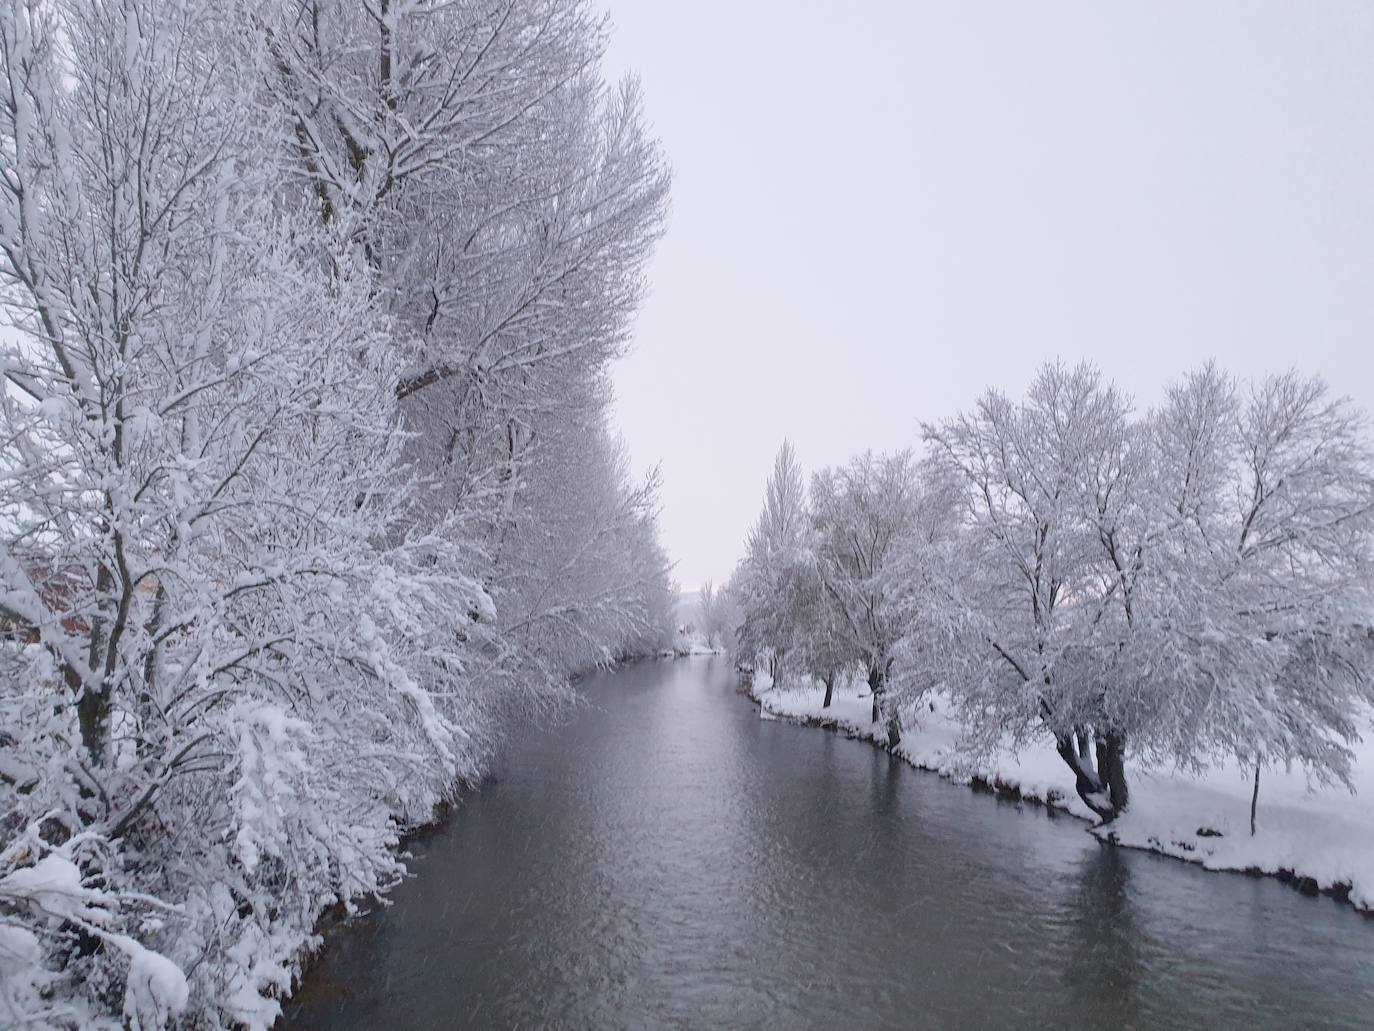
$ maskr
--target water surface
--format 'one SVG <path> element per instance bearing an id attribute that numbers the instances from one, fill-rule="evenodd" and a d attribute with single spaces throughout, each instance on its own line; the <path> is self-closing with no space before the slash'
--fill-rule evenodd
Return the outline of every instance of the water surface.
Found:
<path id="1" fill-rule="evenodd" d="M 444 826 L 415 845 L 414 876 L 389 896 L 393 904 L 335 931 L 285 1021 L 295 1031 L 526 1028 L 1374 1027 L 1374 921 L 1331 899 L 1304 897 L 1276 881 L 1210 873 L 1159 856 L 1102 847 L 1075 820 L 979 795 L 907 766 L 870 746 L 810 728 L 759 719 L 723 658 L 640 664 L 584 683 L 589 704 L 569 726 L 530 735 Z"/>

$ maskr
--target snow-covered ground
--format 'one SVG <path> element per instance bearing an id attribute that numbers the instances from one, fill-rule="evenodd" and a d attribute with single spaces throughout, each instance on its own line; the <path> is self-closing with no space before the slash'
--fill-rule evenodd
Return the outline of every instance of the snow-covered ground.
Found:
<path id="1" fill-rule="evenodd" d="M 1250 836 L 1249 817 L 1251 775 L 1230 764 L 1199 776 L 1166 770 L 1146 771 L 1127 766 L 1132 798 L 1128 810 L 1110 826 L 1092 833 L 1111 835 L 1120 844 L 1159 852 L 1212 869 L 1257 872 L 1306 880 L 1306 887 L 1344 894 L 1361 910 L 1374 911 L 1374 733 L 1373 729 L 1359 749 L 1355 795 L 1342 788 L 1310 789 L 1302 772 L 1267 769 L 1262 773 L 1256 834 Z M 904 712 L 903 739 L 895 753 L 913 765 L 961 783 L 981 782 L 1092 820 L 1092 814 L 1076 795 L 1073 779 L 1048 739 L 1014 753 L 1009 750 L 977 762 L 959 744 L 961 727 L 941 698 Z M 871 701 L 862 683 L 837 688 L 830 709 L 822 708 L 824 689 L 813 685 L 774 687 L 764 676 L 757 677 L 750 691 L 765 716 L 823 725 L 862 739 L 886 743 L 885 729 L 870 722 Z"/>

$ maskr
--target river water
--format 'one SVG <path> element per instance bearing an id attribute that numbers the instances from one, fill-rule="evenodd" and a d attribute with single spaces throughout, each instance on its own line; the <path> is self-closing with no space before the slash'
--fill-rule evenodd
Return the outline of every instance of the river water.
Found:
<path id="1" fill-rule="evenodd" d="M 413 877 L 390 895 L 391 904 L 332 932 L 323 955 L 287 1012 L 286 1027 L 298 1031 L 494 1028 L 767 1028 L 1374 1027 L 1374 921 L 1331 899 L 1305 897 L 1276 881 L 1208 872 L 1161 857 L 1101 846 L 1074 819 L 978 794 L 907 766 L 868 745 L 814 729 L 760 719 L 724 658 L 639 664 L 583 683 L 589 704 L 572 723 L 534 736 L 512 749 L 489 783 L 470 795 L 448 823 L 414 845 Z"/>

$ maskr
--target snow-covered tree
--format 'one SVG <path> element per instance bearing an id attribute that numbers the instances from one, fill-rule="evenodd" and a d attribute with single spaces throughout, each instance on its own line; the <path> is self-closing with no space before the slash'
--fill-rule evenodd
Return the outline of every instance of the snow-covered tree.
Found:
<path id="1" fill-rule="evenodd" d="M 646 129 L 634 80 L 609 87 L 599 72 L 608 24 L 585 0 L 515 0 L 494 6 L 481 0 L 436 4 L 388 0 L 340 3 L 274 4 L 256 14 L 270 57 L 266 79 L 295 181 L 303 185 L 321 223 L 374 272 L 374 298 L 392 320 L 391 348 L 400 415 L 413 436 L 408 459 L 433 482 L 426 518 L 455 525 L 484 582 L 509 602 L 510 615 L 481 642 L 481 666 L 536 709 L 566 693 L 557 672 L 568 665 L 564 644 L 588 658 L 616 652 L 618 643 L 593 627 L 623 626 L 630 598 L 607 595 L 607 582 L 558 574 L 562 633 L 551 632 L 548 598 L 532 594 L 559 548 L 583 548 L 586 536 L 552 500 L 562 486 L 605 485 L 612 445 L 599 441 L 607 407 L 605 368 L 626 347 L 632 314 L 642 294 L 642 268 L 663 226 L 669 177 L 661 151 Z M 652 507 L 651 491 L 635 490 L 635 499 L 605 499 L 598 542 L 638 540 L 637 515 Z M 551 676 L 516 675 L 509 661 L 516 654 Z M 620 578 L 632 595 L 643 575 Z M 528 564 L 547 547 L 540 574 Z M 519 633 L 520 641 L 500 640 L 502 627 Z M 575 598 L 567 592 L 580 583 L 590 592 Z"/>
<path id="2" fill-rule="evenodd" d="M 899 743 L 901 732 L 899 708 L 887 696 L 896 647 L 908 631 L 911 609 L 901 599 L 907 587 L 896 573 L 903 540 L 915 529 L 919 486 L 916 465 L 909 450 L 886 455 L 865 452 L 846 465 L 818 472 L 812 479 L 810 501 L 814 531 L 815 566 L 822 589 L 834 609 L 833 626 L 839 629 L 864 669 L 872 694 L 872 721 L 885 722 L 890 745 Z"/>
<path id="3" fill-rule="evenodd" d="M 776 681 L 781 678 L 784 658 L 798 640 L 800 611 L 807 591 L 818 585 L 812 573 L 809 517 L 804 480 L 792 446 L 785 440 L 775 458 L 774 467 L 766 483 L 764 505 L 747 539 L 745 555 L 732 578 L 730 590 L 742 611 L 737 643 L 741 656 L 751 660 L 766 657 L 770 675 Z"/>
<path id="4" fill-rule="evenodd" d="M 496 645 L 479 665 L 478 688 L 518 715 L 571 695 L 568 675 L 609 665 L 622 656 L 656 652 L 666 640 L 671 610 L 668 561 L 657 541 L 657 472 L 637 484 L 631 479 L 624 445 L 611 434 L 602 411 L 578 406 L 558 419 L 548 415 L 536 424 L 539 432 L 523 465 L 517 500 L 490 567 L 491 590 L 498 610 Z"/>
<path id="5" fill-rule="evenodd" d="M 7 317 L 0 438 L 0 947 L 24 967 L 0 992 L 0 1024 L 161 1026 L 184 1010 L 196 1024 L 264 1028 L 273 1023 L 323 909 L 379 891 L 400 875 L 395 841 L 474 775 L 509 725 L 516 679 L 489 675 L 507 656 L 532 657 L 549 698 L 571 670 L 641 646 L 666 603 L 667 573 L 653 523 L 653 483 L 634 485 L 605 422 L 604 363 L 623 346 L 645 256 L 657 234 L 667 182 L 657 147 L 644 135 L 632 89 L 608 92 L 594 67 L 603 34 L 579 3 L 513 3 L 493 20 L 486 4 L 325 4 L 58 0 L 0 8 L 0 302 Z"/>
<path id="6" fill-rule="evenodd" d="M 828 708 L 832 704 L 835 685 L 845 682 L 851 673 L 862 668 L 861 656 L 843 622 L 843 613 L 825 590 L 817 568 L 814 564 L 798 571 L 794 603 L 788 616 L 792 621 L 791 635 L 795 642 L 791 652 L 792 662 L 797 670 L 824 685 L 823 707 Z"/>
<path id="7" fill-rule="evenodd" d="M 1287 372 L 1242 388 L 1210 366 L 1177 385 L 1153 423 L 1160 479 L 1156 503 L 1157 563 L 1166 570 L 1159 603 L 1166 621 L 1168 695 L 1187 704 L 1169 727 L 1171 751 L 1191 757 L 1230 754 L 1257 771 L 1266 764 L 1300 764 L 1319 782 L 1350 782 L 1353 743 L 1359 740 L 1361 704 L 1374 701 L 1374 678 L 1370 665 L 1370 613 L 1374 611 L 1374 469 L 1362 415 L 1347 399 L 1333 398 L 1322 381 Z"/>
<path id="8" fill-rule="evenodd" d="M 1123 760 L 1131 721 L 1118 703 L 1131 692 L 1118 690 L 1114 677 L 1131 673 L 1116 640 L 1101 644 L 1103 618 L 1115 627 L 1117 612 L 1130 619 L 1138 525 L 1130 522 L 1135 437 L 1128 424 L 1129 404 L 1092 366 L 1042 368 L 1020 404 L 990 390 L 971 413 L 925 429 L 935 460 L 944 463 L 963 485 L 964 534 L 946 580 L 948 601 L 943 623 L 948 635 L 935 657 L 945 663 L 943 680 L 954 688 L 970 720 L 990 744 L 1006 734 L 1019 743 L 1046 726 L 1075 777 L 1079 796 L 1104 818 L 1115 814 L 1128 802 Z"/>
<path id="9" fill-rule="evenodd" d="M 696 609 L 697 629 L 704 639 L 708 647 L 715 648 L 722 647 L 729 633 L 729 612 L 730 608 L 726 589 L 717 589 L 713 582 L 707 581 L 699 587 Z"/>
<path id="10" fill-rule="evenodd" d="M 1347 402 L 1329 400 L 1321 383 L 1290 375 L 1266 379 L 1241 406 L 1230 379 L 1208 366 L 1171 390 L 1165 407 L 1145 418 L 1133 418 L 1129 401 L 1094 368 L 1043 367 L 1022 403 L 991 391 L 972 413 L 926 430 L 936 460 L 963 479 L 963 530 L 944 577 L 945 607 L 933 609 L 932 660 L 962 702 L 969 723 L 989 745 L 1008 736 L 1019 743 L 1046 727 L 1075 778 L 1079 795 L 1106 820 L 1127 805 L 1126 748 L 1148 761 L 1203 765 L 1225 751 L 1253 764 L 1301 762 L 1319 779 L 1346 779 L 1359 702 L 1371 693 L 1359 656 L 1367 637 L 1373 487 L 1358 415 Z"/>
<path id="11" fill-rule="evenodd" d="M 659 149 L 647 133 L 634 80 L 608 88 L 597 67 L 606 45 L 607 23 L 585 0 L 522 0 L 496 5 L 477 0 L 438 4 L 385 0 L 379 5 L 358 2 L 275 5 L 263 18 L 272 58 L 270 80 L 298 178 L 311 191 L 320 219 L 359 248 L 378 275 L 378 298 L 407 330 L 393 338 L 401 378 L 397 391 L 411 425 L 422 433 L 427 463 L 444 466 L 459 491 L 520 478 L 514 469 L 535 437 L 537 413 L 568 400 L 564 383 L 586 396 L 581 382 L 622 351 L 642 288 L 641 269 L 662 227 L 669 178 Z"/>

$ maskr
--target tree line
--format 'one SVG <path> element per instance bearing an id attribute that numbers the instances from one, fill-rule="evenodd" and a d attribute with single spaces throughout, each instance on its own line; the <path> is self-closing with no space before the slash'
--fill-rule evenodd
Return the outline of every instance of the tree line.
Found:
<path id="1" fill-rule="evenodd" d="M 1374 466 L 1363 413 L 1320 381 L 1291 372 L 1244 383 L 1210 363 L 1171 384 L 1159 406 L 1143 413 L 1094 366 L 1044 365 L 1019 399 L 991 389 L 966 413 L 922 426 L 923 451 L 865 455 L 813 475 L 807 488 L 791 445 L 784 443 L 769 477 L 763 507 L 727 591 L 737 613 L 737 651 L 779 683 L 808 676 L 825 685 L 827 707 L 837 680 L 859 673 L 872 689 L 872 715 L 894 747 L 921 700 L 934 691 L 948 696 L 963 722 L 966 747 L 982 752 L 1048 739 L 1073 775 L 1078 796 L 1105 822 L 1129 805 L 1127 762 L 1199 769 L 1233 758 L 1258 778 L 1264 766 L 1300 766 L 1317 782 L 1349 785 L 1353 754 L 1374 700 Z"/>
<path id="2" fill-rule="evenodd" d="M 656 525 L 656 476 L 638 482 L 608 421 L 608 364 L 623 352 L 667 206 L 670 172 L 643 118 L 636 82 L 607 83 L 599 69 L 609 26 L 584 0 L 183 0 L 33 0 L 0 8 L 0 457 L 0 1025 L 19 1027 L 270 1027 L 327 907 L 348 907 L 398 879 L 397 836 L 433 815 L 509 735 L 570 700 L 569 674 L 660 647 L 674 604 Z"/>

